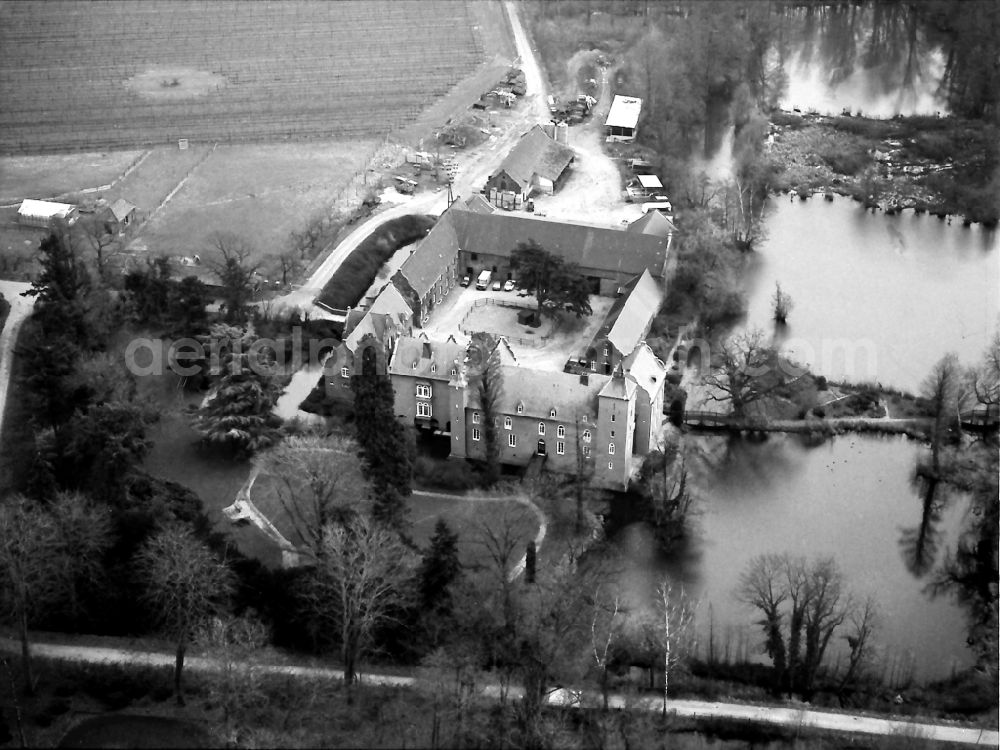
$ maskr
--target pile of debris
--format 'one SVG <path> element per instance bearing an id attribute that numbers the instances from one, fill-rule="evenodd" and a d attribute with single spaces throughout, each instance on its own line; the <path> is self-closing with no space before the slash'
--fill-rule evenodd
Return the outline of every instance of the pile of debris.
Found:
<path id="1" fill-rule="evenodd" d="M 592 113 L 593 107 L 597 104 L 597 99 L 591 95 L 580 93 L 574 101 L 562 102 L 556 97 L 550 96 L 548 104 L 554 122 L 565 122 L 569 125 L 574 125 L 582 122 Z"/>
<path id="2" fill-rule="evenodd" d="M 515 103 L 518 96 L 523 96 L 526 92 L 526 80 L 524 72 L 520 69 L 510 68 L 507 72 L 504 79 L 498 82 L 495 87 L 481 95 L 479 100 L 472 105 L 475 109 L 485 110 L 496 103 L 506 108 L 510 108 Z"/>

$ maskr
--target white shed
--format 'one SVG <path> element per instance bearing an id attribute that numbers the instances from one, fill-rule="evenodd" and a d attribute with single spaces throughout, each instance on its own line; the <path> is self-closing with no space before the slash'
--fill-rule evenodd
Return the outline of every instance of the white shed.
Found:
<path id="1" fill-rule="evenodd" d="M 29 199 L 24 199 L 18 211 L 18 222 L 23 225 L 45 228 L 51 227 L 54 220 L 60 219 L 72 223 L 76 220 L 76 205 Z"/>
<path id="2" fill-rule="evenodd" d="M 606 133 L 608 141 L 631 141 L 635 139 L 637 124 L 641 112 L 642 98 L 615 95 L 606 120 Z"/>

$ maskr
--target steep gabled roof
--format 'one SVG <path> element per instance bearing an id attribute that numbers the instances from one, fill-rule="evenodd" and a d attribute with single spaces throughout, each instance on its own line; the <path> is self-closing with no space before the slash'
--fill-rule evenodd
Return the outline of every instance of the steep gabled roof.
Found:
<path id="1" fill-rule="evenodd" d="M 378 294 L 372 304 L 369 308 L 368 312 L 374 314 L 404 314 L 409 315 L 413 312 L 410 308 L 406 300 L 396 287 L 392 283 L 387 283 Z"/>
<path id="2" fill-rule="evenodd" d="M 652 400 L 663 386 L 667 370 L 665 364 L 656 356 L 648 345 L 644 343 L 636 347 L 633 352 L 623 359 L 622 366 L 627 376 L 632 379 L 641 390 L 645 392 L 648 398 Z"/>
<path id="3" fill-rule="evenodd" d="M 533 240 L 547 250 L 583 267 L 618 272 L 624 277 L 632 277 L 647 269 L 655 275 L 661 275 L 667 252 L 667 239 L 639 232 L 626 232 L 619 229 L 576 224 L 502 213 L 482 214 L 463 211 L 454 213 L 449 212 L 457 234 L 460 247 L 469 252 L 485 253 L 508 257 L 513 253 L 518 242 Z M 424 242 L 436 231 L 436 226 Z"/>
<path id="4" fill-rule="evenodd" d="M 574 159 L 574 152 L 569 148 L 557 143 L 547 135 L 540 126 L 536 125 L 521 138 L 494 173 L 505 172 L 523 188 L 527 188 L 535 174 L 552 181 L 556 180 Z"/>
<path id="5" fill-rule="evenodd" d="M 110 205 L 110 210 L 117 221 L 121 222 L 130 214 L 138 208 L 126 200 L 120 198 Z"/>
<path id="6" fill-rule="evenodd" d="M 453 204 L 453 208 L 460 211 L 470 211 L 476 213 L 482 213 L 489 214 L 495 211 L 494 207 L 489 203 L 483 195 L 477 193 L 471 197 L 464 201 L 457 201 Z"/>
<path id="7" fill-rule="evenodd" d="M 549 419 L 550 410 L 556 409 L 556 419 L 571 423 L 579 416 L 586 415 L 591 416 L 597 414 L 597 397 L 603 387 L 611 380 L 610 376 L 589 373 L 586 384 L 582 383 L 580 376 L 563 372 L 541 371 L 519 366 L 507 365 L 501 367 L 502 389 L 498 410 L 501 414 L 516 415 L 519 402 L 523 407 L 522 416 Z M 472 388 L 470 394 L 469 407 L 479 409 L 478 388 Z"/>
<path id="8" fill-rule="evenodd" d="M 429 340 L 424 334 L 419 337 L 402 336 L 398 339 L 389 366 L 389 374 L 404 375 L 434 380 L 448 381 L 451 377 L 450 370 L 461 366 L 465 357 L 465 346 L 459 345 L 452 336 L 443 342 Z"/>
<path id="9" fill-rule="evenodd" d="M 650 210 L 640 218 L 630 223 L 625 231 L 633 233 L 640 233 L 665 238 L 676 231 L 676 225 L 659 210 Z"/>
<path id="10" fill-rule="evenodd" d="M 634 395 L 637 386 L 633 380 L 624 377 L 621 363 L 616 368 L 614 373 L 608 381 L 601 389 L 599 393 L 601 397 L 611 398 L 629 401 Z"/>
<path id="11" fill-rule="evenodd" d="M 419 243 L 397 272 L 406 280 L 411 288 L 422 298 L 427 294 L 443 271 L 456 255 L 459 248 L 458 240 L 452 220 L 454 214 L 449 211 L 442 216 L 431 230 Z"/>
<path id="12" fill-rule="evenodd" d="M 662 300 L 660 287 L 646 269 L 640 276 L 629 284 L 632 288 L 618 301 L 624 300 L 607 334 L 607 338 L 623 356 L 631 353 L 643 340 L 652 319 L 658 313 Z"/>

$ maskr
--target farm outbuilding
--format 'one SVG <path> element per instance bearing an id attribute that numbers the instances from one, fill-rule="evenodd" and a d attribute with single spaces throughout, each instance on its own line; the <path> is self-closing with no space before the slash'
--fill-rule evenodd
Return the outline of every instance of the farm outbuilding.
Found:
<path id="1" fill-rule="evenodd" d="M 29 199 L 24 199 L 18 211 L 18 222 L 23 225 L 50 229 L 55 221 L 62 220 L 72 224 L 75 220 L 77 212 L 76 205 Z"/>
<path id="2" fill-rule="evenodd" d="M 576 157 L 571 149 L 558 143 L 547 135 L 541 127 L 536 125 L 522 137 L 494 173 L 487 179 L 486 188 L 492 205 L 504 205 L 503 194 L 514 194 L 513 206 L 519 205 L 534 192 L 552 194 L 567 177 L 569 168 Z"/>
<path id="3" fill-rule="evenodd" d="M 112 203 L 109 208 L 110 216 L 117 225 L 119 231 L 122 231 L 129 226 L 135 217 L 137 206 L 124 199 L 119 199 Z"/>
<path id="4" fill-rule="evenodd" d="M 606 120 L 606 133 L 608 142 L 625 142 L 634 140 L 636 134 L 638 122 L 642 106 L 642 98 L 615 95 Z"/>

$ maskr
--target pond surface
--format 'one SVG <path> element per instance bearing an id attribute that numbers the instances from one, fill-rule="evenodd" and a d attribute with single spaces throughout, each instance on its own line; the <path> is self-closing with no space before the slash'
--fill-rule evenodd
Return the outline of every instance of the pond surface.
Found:
<path id="1" fill-rule="evenodd" d="M 772 301 L 776 281 L 795 303 L 781 337 L 789 354 L 818 373 L 837 380 L 872 381 L 915 392 L 936 361 L 947 352 L 955 351 L 964 365 L 977 364 L 998 324 L 1000 273 L 997 232 L 908 211 L 892 216 L 867 212 L 857 203 L 839 196 L 832 203 L 817 197 L 804 201 L 779 196 L 773 199 L 766 218 L 767 238 L 761 243 L 747 278 L 748 324 L 772 333 Z"/>
<path id="2" fill-rule="evenodd" d="M 924 448 L 902 438 L 840 437 L 810 449 L 792 436 L 776 436 L 760 444 L 720 437 L 695 437 L 709 460 L 698 468 L 699 513 L 691 548 L 679 559 L 667 560 L 657 554 L 646 529 L 638 525 L 627 528 L 618 538 L 627 553 L 626 591 L 646 598 L 664 574 L 683 582 L 688 593 L 698 598 L 698 628 L 701 656 L 705 656 L 711 617 L 717 654 L 730 647 L 733 658 L 740 652 L 752 659 L 764 660 L 756 613 L 738 602 L 734 595 L 741 573 L 755 555 L 786 552 L 812 559 L 831 555 L 843 570 L 848 589 L 861 599 L 871 593 L 878 600 L 883 624 L 877 638 L 886 678 L 911 670 L 918 680 L 948 677 L 953 670 L 973 663 L 965 644 L 966 630 L 963 612 L 947 597 L 932 599 L 924 590 L 930 573 L 917 578 L 911 571 L 914 549 L 900 541 L 920 528 L 924 504 L 920 489 L 911 482 L 915 463 Z M 935 541 L 937 555 L 953 544 L 964 519 L 967 499 L 938 494 L 935 502 L 943 506 L 925 536 Z M 831 643 L 828 655 L 832 662 L 844 647 L 838 636 Z"/>
<path id="3" fill-rule="evenodd" d="M 940 45 L 929 39 L 912 8 L 903 4 L 874 3 L 833 5 L 786 9 L 781 13 L 782 41 L 777 52 L 787 78 L 787 87 L 779 102 L 782 108 L 839 115 L 844 109 L 870 117 L 891 117 L 895 115 L 947 113 L 947 105 L 940 89 L 945 70 L 945 55 Z"/>

